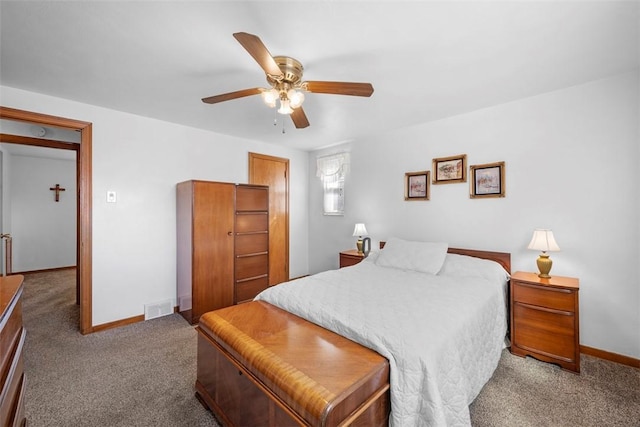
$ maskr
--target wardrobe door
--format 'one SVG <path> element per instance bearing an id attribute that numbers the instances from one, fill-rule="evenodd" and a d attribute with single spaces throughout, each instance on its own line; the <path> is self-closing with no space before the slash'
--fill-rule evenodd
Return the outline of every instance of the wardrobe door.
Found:
<path id="1" fill-rule="evenodd" d="M 194 186 L 193 211 L 193 285 L 193 306 L 192 323 L 197 323 L 201 315 L 209 311 L 228 306 L 233 304 L 233 277 L 234 267 L 233 250 L 234 246 L 233 231 L 234 224 L 233 205 L 235 184 L 195 181 Z"/>
<path id="2" fill-rule="evenodd" d="M 234 224 L 233 205 L 235 185 L 226 183 L 198 182 L 195 183 L 194 216 L 194 228 L 193 232 L 194 248 L 194 283 L 193 296 L 194 323 L 204 313 L 233 304 L 233 282 L 234 264 L 233 253 L 234 243 L 233 234 Z"/>

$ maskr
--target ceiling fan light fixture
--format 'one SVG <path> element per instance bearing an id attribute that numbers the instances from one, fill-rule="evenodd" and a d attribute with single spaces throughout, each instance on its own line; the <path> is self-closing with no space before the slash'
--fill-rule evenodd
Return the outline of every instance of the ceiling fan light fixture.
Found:
<path id="1" fill-rule="evenodd" d="M 271 108 L 273 108 L 276 106 L 276 102 L 279 97 L 279 92 L 275 89 L 273 88 L 269 90 L 263 90 L 261 94 L 264 103 Z"/>
<path id="2" fill-rule="evenodd" d="M 284 98 L 286 99 L 281 99 L 280 104 L 280 108 L 278 109 L 278 113 L 285 115 L 289 115 L 293 113 L 293 111 L 291 107 L 290 108 L 290 103 L 289 99 Z"/>
<path id="3" fill-rule="evenodd" d="M 290 102 L 290 107 L 294 109 L 300 107 L 304 101 L 305 95 L 304 97 L 304 93 L 300 91 L 296 91 L 295 89 L 291 89 L 287 92 L 287 96 Z"/>

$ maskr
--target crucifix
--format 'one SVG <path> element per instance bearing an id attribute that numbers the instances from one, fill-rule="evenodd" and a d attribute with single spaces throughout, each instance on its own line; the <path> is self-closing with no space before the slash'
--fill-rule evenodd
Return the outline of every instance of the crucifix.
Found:
<path id="1" fill-rule="evenodd" d="M 54 186 L 56 187 L 51 187 L 50 189 L 51 191 L 55 191 L 55 202 L 59 202 L 59 196 L 61 191 L 65 191 L 65 188 L 60 187 L 59 183 Z"/>

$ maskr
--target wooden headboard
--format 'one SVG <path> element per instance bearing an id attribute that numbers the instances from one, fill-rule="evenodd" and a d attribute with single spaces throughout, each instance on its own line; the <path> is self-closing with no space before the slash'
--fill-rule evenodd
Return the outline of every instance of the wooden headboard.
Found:
<path id="1" fill-rule="evenodd" d="M 448 253 L 471 256 L 494 261 L 498 263 L 511 275 L 511 258 L 510 253 L 499 252 L 479 250 L 468 249 L 458 248 L 452 248 L 448 248 Z M 386 242 L 380 240 L 380 249 L 382 249 Z"/>

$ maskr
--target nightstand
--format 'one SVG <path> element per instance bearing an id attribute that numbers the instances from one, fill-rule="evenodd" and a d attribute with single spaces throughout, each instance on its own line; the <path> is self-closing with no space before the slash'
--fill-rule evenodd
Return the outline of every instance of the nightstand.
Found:
<path id="1" fill-rule="evenodd" d="M 362 261 L 365 257 L 363 253 L 358 253 L 357 249 L 353 249 L 340 252 L 340 268 L 355 265 Z"/>
<path id="2" fill-rule="evenodd" d="M 511 321 L 511 353 L 523 357 L 529 355 L 540 360 L 557 364 L 564 369 L 578 373 L 580 372 L 579 323 L 579 279 L 570 277 L 554 276 L 547 279 L 539 278 L 536 273 L 516 272 L 511 277 L 510 291 Z"/>

